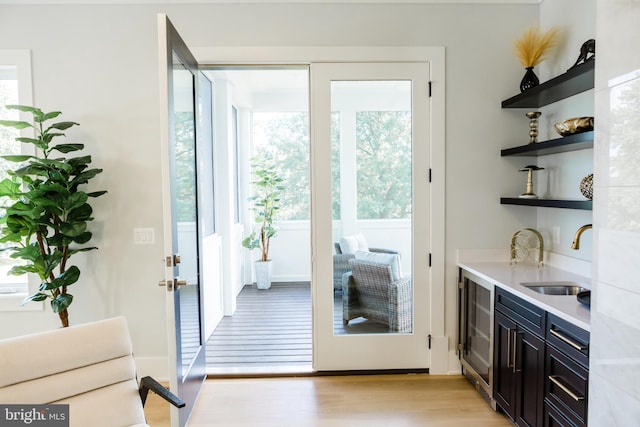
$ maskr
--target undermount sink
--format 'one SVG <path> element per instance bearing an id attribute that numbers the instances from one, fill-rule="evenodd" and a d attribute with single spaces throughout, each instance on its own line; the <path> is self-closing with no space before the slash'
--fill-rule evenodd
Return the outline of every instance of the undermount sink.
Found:
<path id="1" fill-rule="evenodd" d="M 576 295 L 581 292 L 589 289 L 576 282 L 568 281 L 551 281 L 547 282 L 523 282 L 520 284 L 535 292 L 547 295 Z"/>

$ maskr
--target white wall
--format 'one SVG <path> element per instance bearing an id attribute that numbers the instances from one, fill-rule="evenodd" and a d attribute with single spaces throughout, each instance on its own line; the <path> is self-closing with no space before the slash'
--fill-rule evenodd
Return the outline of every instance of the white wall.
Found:
<path id="1" fill-rule="evenodd" d="M 64 110 L 65 117 L 80 122 L 82 126 L 70 139 L 85 141 L 98 166 L 106 170 L 97 180 L 94 187 L 111 192 L 95 203 L 97 252 L 87 254 L 80 265 L 83 274 L 71 312 L 72 324 L 117 314 L 125 314 L 130 321 L 136 354 L 142 358 L 166 357 L 164 291 L 156 286 L 163 273 L 162 260 L 161 212 L 156 12 L 167 12 L 189 46 L 442 46 L 446 47 L 446 193 L 446 282 L 447 330 L 452 350 L 455 331 L 456 248 L 505 248 L 513 231 L 535 223 L 535 210 L 517 210 L 499 205 L 499 197 L 521 191 L 519 179 L 512 179 L 514 166 L 499 157 L 499 149 L 512 145 L 511 136 L 519 133 L 525 125 L 500 108 L 500 101 L 516 93 L 523 71 L 511 53 L 511 43 L 527 25 L 538 20 L 539 5 L 412 5 L 340 4 L 322 5 L 300 4 L 218 4 L 214 5 L 26 6 L 0 6 L 0 48 L 30 48 L 33 54 L 34 100 L 39 107 Z M 56 326 L 47 313 L 0 313 L 0 323 L 15 325 L 11 330 L 3 326 L 0 335 L 7 336 Z M 153 227 L 156 231 L 156 245 L 135 246 L 132 242 L 133 227 Z"/>

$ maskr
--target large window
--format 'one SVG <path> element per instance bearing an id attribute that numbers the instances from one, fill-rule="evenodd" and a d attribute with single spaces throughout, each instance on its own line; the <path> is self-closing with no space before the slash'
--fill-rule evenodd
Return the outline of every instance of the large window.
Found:
<path id="1" fill-rule="evenodd" d="M 253 155 L 261 157 L 267 155 L 276 160 L 287 185 L 286 190 L 282 193 L 278 220 L 308 220 L 310 215 L 309 178 L 309 118 L 307 112 L 287 112 L 285 113 L 254 113 L 252 127 L 254 148 Z"/>
<path id="2" fill-rule="evenodd" d="M 30 55 L 29 51 L 19 50 L 0 50 L 0 120 L 21 120 L 17 111 L 5 109 L 5 105 L 18 104 L 30 105 L 32 101 L 31 92 Z M 14 310 L 20 307 L 17 303 L 28 293 L 28 279 L 27 275 L 19 276 L 8 275 L 7 272 L 19 262 L 11 258 L 7 252 L 0 251 L 0 310 Z M 21 144 L 14 140 L 20 135 L 18 130 L 4 127 L 0 127 L 0 155 L 15 154 L 22 152 Z M 0 158 L 0 180 L 8 177 L 7 170 L 16 166 Z M 20 300 L 6 299 L 14 295 Z M 38 305 L 34 304 L 29 309 L 36 309 Z M 21 136 L 32 136 L 25 133 Z M 6 201 L 0 200 L 4 205 Z"/>

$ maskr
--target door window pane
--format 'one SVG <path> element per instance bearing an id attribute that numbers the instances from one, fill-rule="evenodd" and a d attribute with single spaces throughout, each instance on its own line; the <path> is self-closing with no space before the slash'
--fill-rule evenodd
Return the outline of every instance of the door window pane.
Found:
<path id="1" fill-rule="evenodd" d="M 412 139 L 411 81 L 406 81 L 331 81 L 332 143 L 337 143 L 339 155 L 332 155 L 332 188 L 340 187 L 340 193 L 333 191 L 333 212 L 340 211 L 334 241 L 339 243 L 334 256 L 334 334 L 409 333 L 413 331 L 413 290 L 409 267 L 403 268 L 403 259 L 412 260 L 410 250 L 400 249 L 399 242 L 411 240 L 412 186 Z M 392 228 L 388 227 L 390 221 L 400 222 Z M 355 236 L 357 243 L 349 244 Z"/>

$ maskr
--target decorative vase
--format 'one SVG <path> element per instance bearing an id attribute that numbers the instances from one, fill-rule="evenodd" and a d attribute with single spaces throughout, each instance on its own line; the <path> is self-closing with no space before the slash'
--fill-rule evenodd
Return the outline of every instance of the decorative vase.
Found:
<path id="1" fill-rule="evenodd" d="M 579 187 L 580 191 L 583 195 L 585 197 L 590 200 L 594 199 L 593 198 L 593 174 L 589 174 L 582 179 Z"/>
<path id="2" fill-rule="evenodd" d="M 271 286 L 271 260 L 266 261 L 256 261 L 255 265 L 256 285 L 258 289 L 269 289 Z"/>
<path id="3" fill-rule="evenodd" d="M 539 85 L 539 80 L 533 70 L 534 67 L 526 67 L 526 72 L 522 79 L 520 84 L 520 88 L 521 92 L 536 86 Z"/>

